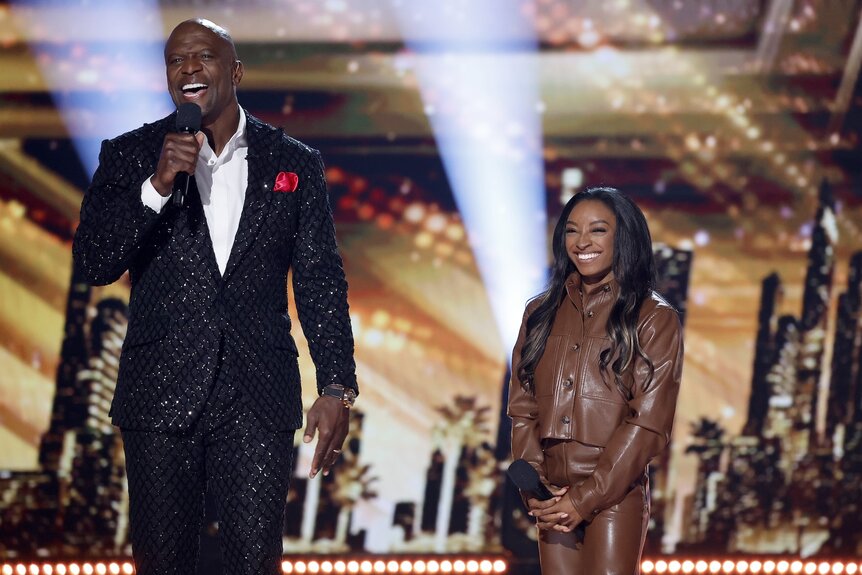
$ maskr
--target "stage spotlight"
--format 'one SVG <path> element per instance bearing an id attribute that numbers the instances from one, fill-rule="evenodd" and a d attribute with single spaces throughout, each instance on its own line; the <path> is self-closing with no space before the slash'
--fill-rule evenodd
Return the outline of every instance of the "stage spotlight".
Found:
<path id="1" fill-rule="evenodd" d="M 543 288 L 548 258 L 541 119 L 535 105 L 539 101 L 536 33 L 529 18 L 524 15 L 521 0 L 441 0 L 437 2 L 399 2 L 395 4 L 408 53 L 399 58 L 399 65 L 412 67 L 447 175 L 493 310 L 506 355 L 514 343 L 526 301 Z M 404 217 L 419 217 L 407 212 Z"/>
<path id="2" fill-rule="evenodd" d="M 142 0 L 135 2 L 96 2 L 72 3 L 62 0 L 12 0 L 12 10 L 17 20 L 23 24 L 28 41 L 74 143 L 81 161 L 89 175 L 97 168 L 101 140 L 113 137 L 165 115 L 174 108 L 167 93 L 162 49 L 164 40 L 159 5 L 156 0 Z"/>

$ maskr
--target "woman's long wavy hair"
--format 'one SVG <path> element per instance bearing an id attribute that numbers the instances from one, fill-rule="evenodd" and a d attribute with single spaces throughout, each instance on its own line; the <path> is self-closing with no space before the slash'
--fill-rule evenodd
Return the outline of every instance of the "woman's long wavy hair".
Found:
<path id="1" fill-rule="evenodd" d="M 604 375 L 610 367 L 616 385 L 626 398 L 631 398 L 631 392 L 622 381 L 623 374 L 630 366 L 636 356 L 642 358 L 649 367 L 650 374 L 647 386 L 651 382 L 654 370 L 652 363 L 640 347 L 637 334 L 638 322 L 641 305 L 655 287 L 656 269 L 650 232 L 644 215 L 634 202 L 614 188 L 600 187 L 578 193 L 567 202 L 556 224 L 553 234 L 553 261 L 550 280 L 547 289 L 536 297 L 539 306 L 527 318 L 526 335 L 522 349 L 520 365 L 515 369 L 520 383 L 534 393 L 533 377 L 538 363 L 543 354 L 557 310 L 565 295 L 565 283 L 570 274 L 577 271 L 566 250 L 565 241 L 566 226 L 570 213 L 577 204 L 590 200 L 601 201 L 615 214 L 616 222 L 612 270 L 620 288 L 618 297 L 612 309 L 606 326 L 611 346 L 600 353 L 600 368 Z"/>

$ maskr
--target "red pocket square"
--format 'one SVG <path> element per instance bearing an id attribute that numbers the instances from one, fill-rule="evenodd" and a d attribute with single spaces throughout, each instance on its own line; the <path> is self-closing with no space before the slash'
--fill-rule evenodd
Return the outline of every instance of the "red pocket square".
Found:
<path id="1" fill-rule="evenodd" d="M 296 173 L 283 171 L 278 173 L 274 184 L 273 191 L 278 192 L 294 192 L 297 188 L 299 179 Z"/>

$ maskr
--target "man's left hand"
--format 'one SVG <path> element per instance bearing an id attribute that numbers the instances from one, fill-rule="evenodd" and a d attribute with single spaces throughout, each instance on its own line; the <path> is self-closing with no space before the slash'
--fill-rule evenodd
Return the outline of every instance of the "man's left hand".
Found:
<path id="1" fill-rule="evenodd" d="M 318 433 L 318 441 L 313 457 L 309 474 L 309 478 L 314 478 L 321 469 L 324 475 L 328 475 L 330 469 L 341 454 L 343 443 L 349 429 L 349 410 L 339 399 L 325 395 L 317 398 L 308 413 L 307 424 L 304 434 L 303 441 L 308 444 L 313 440 L 315 433 Z"/>

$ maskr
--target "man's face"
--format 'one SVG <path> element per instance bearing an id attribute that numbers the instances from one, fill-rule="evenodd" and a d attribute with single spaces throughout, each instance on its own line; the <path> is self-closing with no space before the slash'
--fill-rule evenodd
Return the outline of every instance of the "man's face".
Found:
<path id="1" fill-rule="evenodd" d="M 242 78 L 242 65 L 236 58 L 232 44 L 201 24 L 188 22 L 180 25 L 173 31 L 166 44 L 165 49 L 166 74 L 169 93 L 177 106 L 183 103 L 192 102 L 201 107 L 204 125 L 214 123 L 226 109 L 236 102 L 235 88 Z"/>

